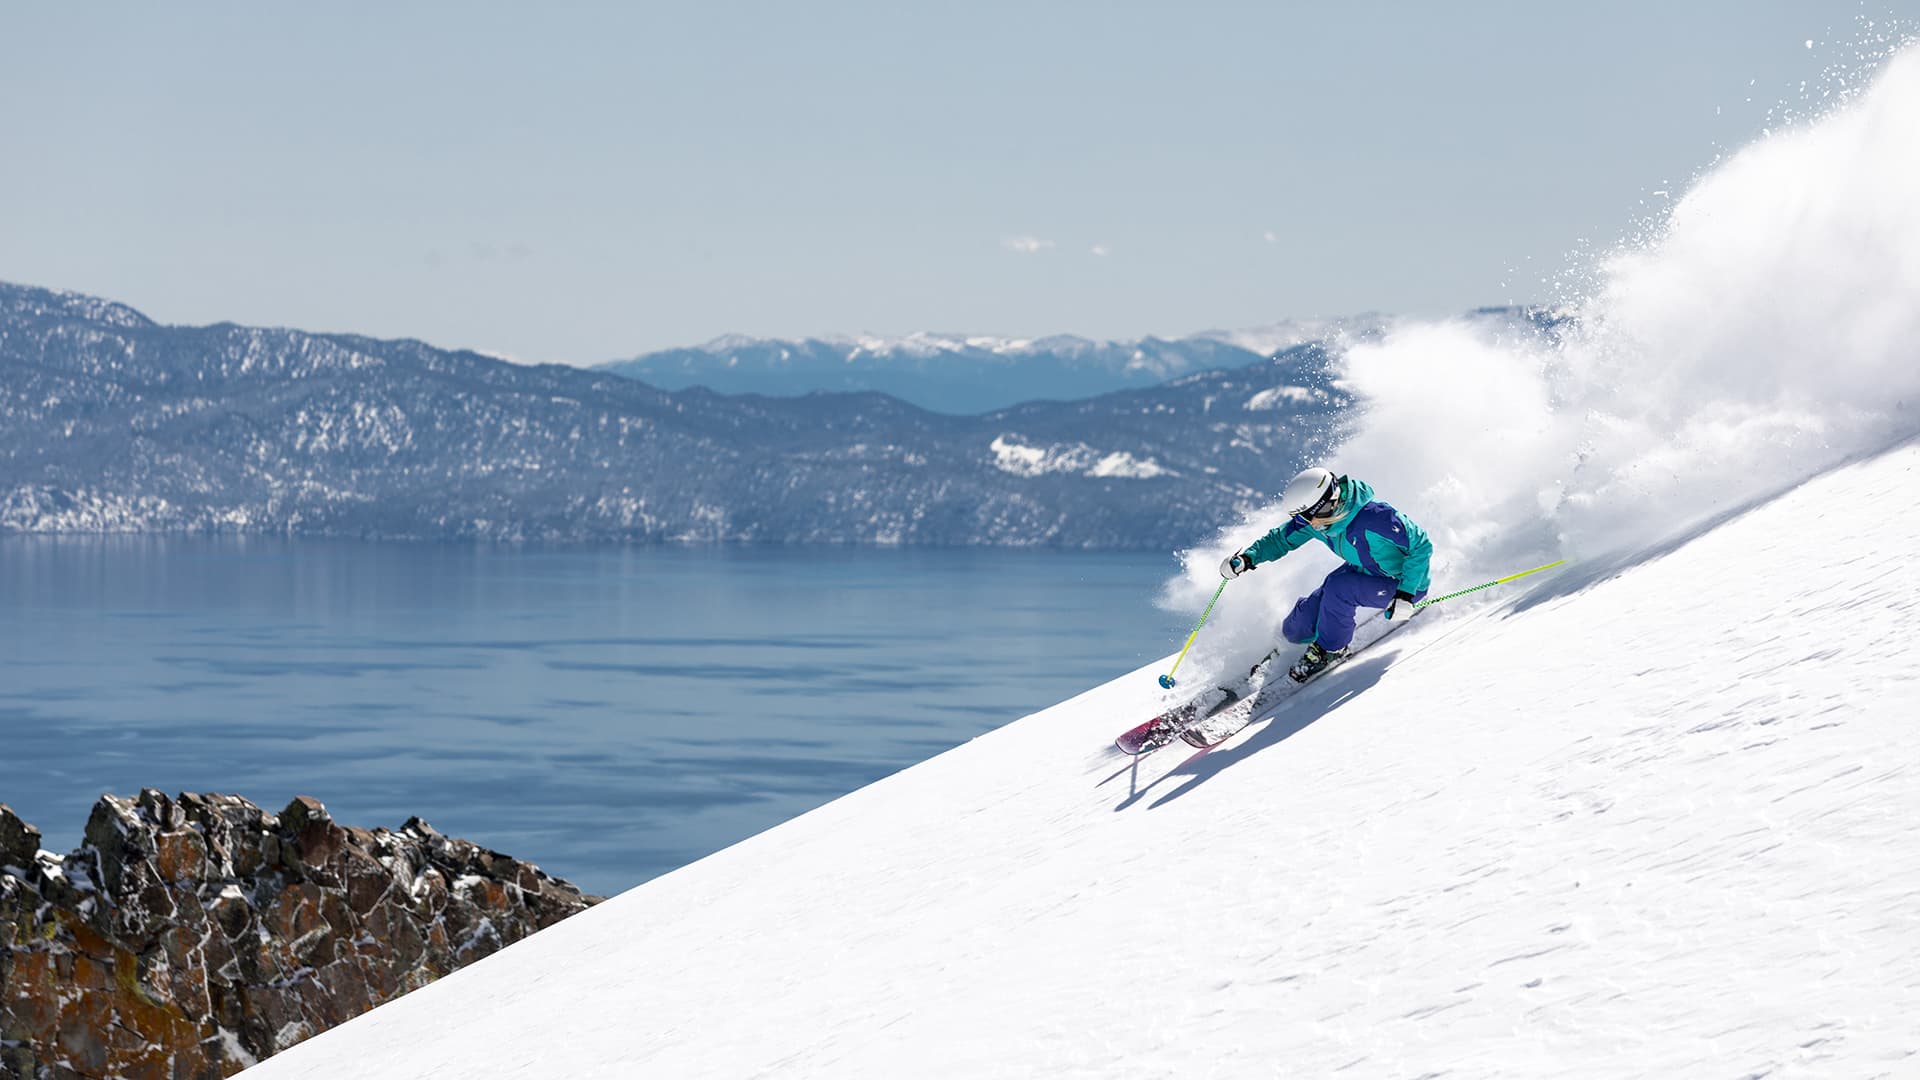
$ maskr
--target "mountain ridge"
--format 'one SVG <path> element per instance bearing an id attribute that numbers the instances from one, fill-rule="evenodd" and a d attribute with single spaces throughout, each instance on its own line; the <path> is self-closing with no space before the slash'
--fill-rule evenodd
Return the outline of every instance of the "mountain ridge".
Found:
<path id="1" fill-rule="evenodd" d="M 1127 549 L 1171 549 L 1254 507 L 1327 439 L 1348 398 L 1331 377 L 1332 348 L 1311 342 L 1243 367 L 1193 373 L 1173 381 L 1067 401 L 1030 401 L 973 417 L 938 413 L 872 391 L 791 397 L 663 389 L 609 373 L 554 365 L 527 366 L 414 341 L 239 326 L 165 327 L 118 303 L 47 290 L 0 284 L 0 532 L 255 532 L 396 539 L 587 542 L 917 544 Z"/>
<path id="2" fill-rule="evenodd" d="M 1150 336 L 1128 340 L 1098 340 L 1065 333 L 1029 338 L 922 331 L 903 335 L 835 334 L 786 339 L 729 334 L 699 345 L 656 351 L 594 367 L 672 390 L 702 385 L 724 392 L 764 392 L 787 396 L 818 390 L 877 389 L 934 411 L 968 415 L 986 413 L 1030 400 L 1083 398 L 1124 389 L 1138 389 L 1204 370 L 1250 366 L 1285 350 L 1312 342 L 1342 343 L 1378 336 L 1390 324 L 1386 317 L 1373 313 L 1343 318 L 1287 321 L 1249 330 L 1203 332 L 1173 339 Z"/>

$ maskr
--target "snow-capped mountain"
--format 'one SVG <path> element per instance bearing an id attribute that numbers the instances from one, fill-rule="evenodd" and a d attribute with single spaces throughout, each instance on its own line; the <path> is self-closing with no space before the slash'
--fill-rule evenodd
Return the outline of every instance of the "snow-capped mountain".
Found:
<path id="1" fill-rule="evenodd" d="M 1236 367 L 1070 402 L 1034 402 L 974 417 L 928 412 L 881 393 L 725 396 L 702 388 L 671 392 L 607 373 L 551 365 L 533 367 L 401 341 L 234 326 L 163 327 L 122 306 L 74 295 L 0 284 L 0 529 L 44 531 L 228 530 L 381 537 L 1057 546 L 1075 548 L 1172 548 L 1260 501 L 1324 440 L 1347 396 L 1327 374 L 1331 351 L 1314 342 Z M 1250 355 L 1221 345 L 1219 356 L 1238 361 Z"/>
<path id="2" fill-rule="evenodd" d="M 793 341 L 729 335 L 699 346 L 655 352 L 598 367 L 672 391 L 700 385 L 723 393 L 802 394 L 813 392 L 880 391 L 933 411 L 951 414 L 977 414 L 1036 400 L 1073 400 L 1126 389 L 1141 389 L 1199 371 L 1247 367 L 1302 344 L 1326 342 L 1336 346 L 1378 335 L 1389 323 L 1382 315 L 1369 314 L 1349 318 L 1290 321 L 1242 331 L 1214 331 L 1171 340 L 1149 337 L 1131 341 L 1099 341 L 1068 335 L 1023 339 L 976 335 L 920 333 L 902 336 L 826 336 Z"/>
<path id="3" fill-rule="evenodd" d="M 1920 863 L 1908 826 L 1920 813 L 1920 638 L 1902 629 L 1920 614 L 1913 592 L 1887 588 L 1884 563 L 1859 553 L 1903 550 L 1920 530 L 1920 448 L 1909 443 L 1651 553 L 1575 569 L 1477 610 L 1441 608 L 1292 699 L 1281 712 L 1208 754 L 1174 747 L 1133 763 L 1106 741 L 1157 703 L 1156 664 L 1025 719 L 613 900 L 257 1066 L 259 1080 L 456 1077 L 545 1078 L 1324 1076 L 1606 1077 L 1900 1075 L 1920 1044 L 1920 917 L 1912 904 Z M 1800 545 L 1803 526 L 1838 505 L 1869 507 L 1842 544 Z M 1712 609 L 1673 601 L 1712 579 L 1769 584 L 1717 593 Z"/>

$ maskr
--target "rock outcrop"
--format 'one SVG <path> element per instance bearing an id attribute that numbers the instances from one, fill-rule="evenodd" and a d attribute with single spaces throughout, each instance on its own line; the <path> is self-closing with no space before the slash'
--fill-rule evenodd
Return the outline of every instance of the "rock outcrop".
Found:
<path id="1" fill-rule="evenodd" d="M 94 806 L 80 850 L 64 857 L 40 850 L 41 834 L 0 804 L 0 1077 L 39 1080 L 117 1077 L 166 1079 L 228 1077 L 250 1064 L 501 949 L 599 901 L 536 867 L 438 832 L 416 817 L 396 831 L 342 827 L 316 799 L 298 797 L 277 815 L 235 796 L 183 794 L 176 800 L 149 789 L 134 799 L 105 796 Z"/>

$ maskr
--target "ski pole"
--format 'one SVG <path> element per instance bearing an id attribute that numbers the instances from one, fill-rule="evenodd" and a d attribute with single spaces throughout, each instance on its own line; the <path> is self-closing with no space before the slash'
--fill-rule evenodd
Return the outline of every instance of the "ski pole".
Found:
<path id="1" fill-rule="evenodd" d="M 1197 635 L 1198 631 L 1207 619 L 1214 605 L 1223 591 L 1225 584 L 1231 579 L 1223 577 L 1212 598 L 1193 629 L 1175 662 L 1168 672 L 1158 678 L 1159 685 L 1166 689 L 1172 689 L 1175 684 L 1172 673 L 1177 669 Z"/>
<path id="2" fill-rule="evenodd" d="M 1563 565 L 1568 561 L 1563 559 L 1548 564 L 1523 571 L 1486 583 L 1438 597 L 1430 598 L 1418 603 L 1416 609 L 1516 580 L 1529 575 Z"/>

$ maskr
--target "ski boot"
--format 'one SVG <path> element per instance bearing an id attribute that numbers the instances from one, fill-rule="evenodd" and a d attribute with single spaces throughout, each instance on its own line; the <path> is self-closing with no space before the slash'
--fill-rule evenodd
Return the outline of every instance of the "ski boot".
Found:
<path id="1" fill-rule="evenodd" d="M 1330 666 L 1346 657 L 1348 650 L 1344 649 L 1330 651 L 1323 649 L 1317 642 L 1309 644 L 1303 656 L 1289 668 L 1288 675 L 1295 682 L 1304 683 Z"/>

